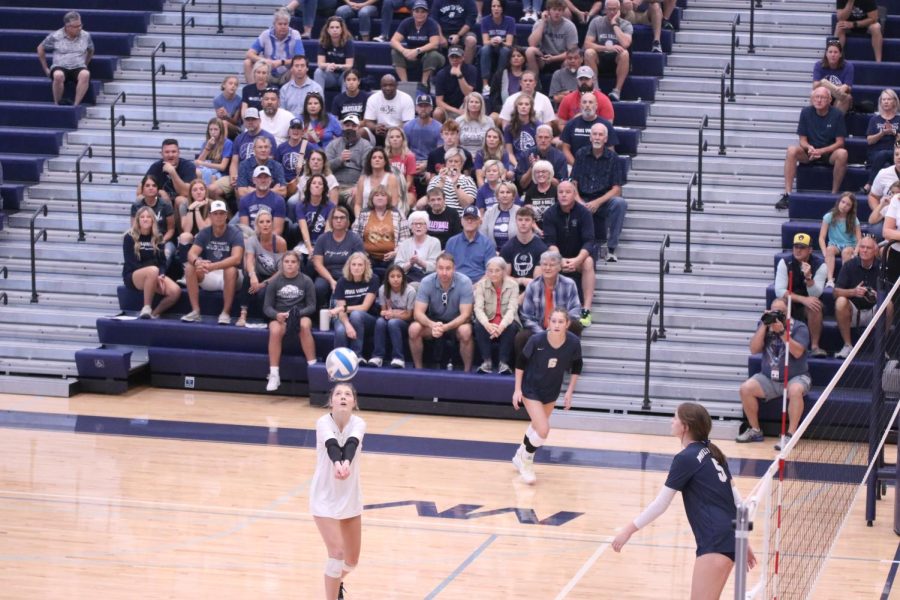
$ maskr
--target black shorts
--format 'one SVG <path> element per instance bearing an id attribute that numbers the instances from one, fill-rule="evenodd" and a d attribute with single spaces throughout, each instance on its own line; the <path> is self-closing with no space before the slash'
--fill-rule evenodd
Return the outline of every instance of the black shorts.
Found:
<path id="1" fill-rule="evenodd" d="M 88 70 L 84 67 L 81 67 L 70 69 L 65 68 L 56 66 L 58 67 L 52 67 L 50 71 L 51 80 L 55 71 L 62 71 L 64 75 L 64 81 L 71 82 L 77 82 L 78 75 L 82 71 Z"/>
<path id="2" fill-rule="evenodd" d="M 123 276 L 123 282 L 126 287 L 132 290 L 137 291 L 142 291 L 137 288 L 134 284 L 133 279 L 133 272 Z"/>
<path id="3" fill-rule="evenodd" d="M 616 71 L 617 59 L 619 55 L 615 52 L 598 52 L 598 76 L 609 75 L 614 75 Z"/>

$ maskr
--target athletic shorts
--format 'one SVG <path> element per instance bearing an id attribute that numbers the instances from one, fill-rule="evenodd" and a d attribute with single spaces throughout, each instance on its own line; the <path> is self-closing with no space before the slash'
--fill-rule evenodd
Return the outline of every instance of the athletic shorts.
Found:
<path id="1" fill-rule="evenodd" d="M 138 290 L 133 281 L 133 272 L 123 276 L 123 282 L 125 286 L 129 289 L 137 291 L 141 291 L 143 290 Z"/>
<path id="2" fill-rule="evenodd" d="M 207 273 L 203 279 L 199 284 L 200 288 L 206 291 L 224 291 L 224 271 L 220 269 Z M 242 270 L 237 270 L 236 289 L 239 289 L 243 280 L 243 274 Z"/>
<path id="3" fill-rule="evenodd" d="M 733 562 L 735 561 L 735 554 L 734 550 L 730 551 L 725 551 L 713 549 L 706 549 L 702 550 L 698 547 L 696 554 L 697 557 L 707 554 L 716 553 L 724 555 L 728 558 Z"/>
<path id="4" fill-rule="evenodd" d="M 619 55 L 615 52 L 598 52 L 598 75 L 602 76 L 605 75 L 614 75 L 616 71 L 616 67 L 617 59 Z"/>
<path id="5" fill-rule="evenodd" d="M 783 397 L 784 387 L 782 381 L 774 381 L 769 377 L 760 373 L 756 373 L 750 378 L 759 383 L 764 395 L 763 401 L 767 401 Z M 809 374 L 795 376 L 790 378 L 787 385 L 800 384 L 804 386 L 804 395 L 808 392 L 811 386 L 811 379 Z"/>
<path id="6" fill-rule="evenodd" d="M 69 69 L 57 66 L 51 68 L 50 73 L 51 80 L 55 71 L 62 71 L 64 75 L 64 81 L 73 82 L 77 82 L 78 74 L 82 71 L 88 70 L 84 67 Z"/>

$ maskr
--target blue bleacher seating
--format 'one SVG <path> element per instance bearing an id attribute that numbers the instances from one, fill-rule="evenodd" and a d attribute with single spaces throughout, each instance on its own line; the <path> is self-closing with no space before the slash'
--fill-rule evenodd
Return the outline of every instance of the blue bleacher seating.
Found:
<path id="1" fill-rule="evenodd" d="M 47 33 L 43 31 L 2 28 L 0 32 L 0 52 L 23 52 L 37 47 L 43 40 Z M 96 55 L 130 55 L 135 35 L 127 33 L 93 32 L 91 33 Z"/>
<path id="2" fill-rule="evenodd" d="M 38 8 L 50 8 L 72 10 L 77 10 L 83 15 L 83 20 L 88 21 L 84 15 L 90 10 L 140 11 L 161 11 L 166 0 L 3 0 L 2 5 L 9 7 Z"/>
<path id="3" fill-rule="evenodd" d="M 53 102 L 52 89 L 47 77 L 0 77 L 0 101 L 35 102 Z M 94 104 L 101 85 L 99 81 L 91 81 L 83 101 L 88 104 Z M 66 82 L 68 97 L 74 96 L 75 83 L 71 82 Z"/>
<path id="4" fill-rule="evenodd" d="M 797 171 L 797 190 L 810 191 L 821 190 L 830 191 L 832 183 L 832 168 L 818 165 L 813 166 L 800 164 Z M 855 191 L 862 187 L 867 181 L 868 175 L 864 167 L 852 167 L 848 168 L 841 187 L 842 191 Z"/>
<path id="5" fill-rule="evenodd" d="M 34 77 L 38 78 L 45 77 L 40 64 L 34 52 L 21 53 L 5 52 L 0 52 L 0 76 Z M 90 64 L 91 78 L 102 80 L 113 80 L 118 57 L 98 55 L 92 59 Z"/>
<path id="6" fill-rule="evenodd" d="M 0 208 L 7 210 L 18 210 L 24 200 L 25 185 L 21 183 L 11 182 L 8 181 L 0 185 Z"/>
<path id="7" fill-rule="evenodd" d="M 819 220 L 833 208 L 838 196 L 829 192 L 797 192 L 791 194 L 789 213 L 790 219 L 812 219 Z M 871 211 L 865 198 L 857 197 L 857 215 L 862 224 L 866 223 L 870 215 Z"/>
<path id="8" fill-rule="evenodd" d="M 79 9 L 84 28 L 88 31 L 111 31 L 131 33 L 145 33 L 149 24 L 149 12 L 142 11 L 138 12 L 127 10 L 109 10 Z M 53 31 L 62 27 L 64 14 L 72 8 L 15 7 L 5 6 L 0 6 L 0 23 L 14 25 L 19 29 L 29 29 L 47 32 Z"/>
<path id="9" fill-rule="evenodd" d="M 36 155 L 25 155 L 0 153 L 0 163 L 3 167 L 4 177 L 8 178 L 13 181 L 38 181 L 43 170 L 43 162 L 49 157 Z"/>

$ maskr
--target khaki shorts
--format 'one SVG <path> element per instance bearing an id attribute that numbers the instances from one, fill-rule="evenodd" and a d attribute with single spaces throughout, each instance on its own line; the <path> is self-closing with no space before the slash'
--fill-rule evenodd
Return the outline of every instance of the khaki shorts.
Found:
<path id="1" fill-rule="evenodd" d="M 761 373 L 756 373 L 750 378 L 759 384 L 763 392 L 764 396 L 763 401 L 767 401 L 783 397 L 784 388 L 782 381 L 773 381 L 770 377 L 766 376 Z M 808 392 L 811 386 L 811 377 L 807 374 L 795 376 L 790 378 L 788 382 L 789 386 L 795 384 L 802 384 L 804 388 L 804 395 Z"/>

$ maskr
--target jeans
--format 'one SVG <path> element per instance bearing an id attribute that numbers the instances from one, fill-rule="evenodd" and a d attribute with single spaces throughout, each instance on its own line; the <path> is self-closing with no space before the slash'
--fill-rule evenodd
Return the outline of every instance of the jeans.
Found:
<path id="1" fill-rule="evenodd" d="M 409 322 L 399 319 L 393 318 L 389 320 L 382 318 L 378 318 L 375 323 L 374 336 L 374 348 L 372 356 L 384 359 L 386 352 L 386 343 L 389 338 L 391 349 L 391 360 L 396 359 L 405 360 L 404 347 L 404 341 L 407 336 Z"/>
<path id="2" fill-rule="evenodd" d="M 378 13 L 378 9 L 374 5 L 369 5 L 357 11 L 345 4 L 337 8 L 336 15 L 344 19 L 348 24 L 351 18 L 358 16 L 359 22 L 359 35 L 367 37 L 371 35 L 372 27 L 372 19 Z"/>
<path id="3" fill-rule="evenodd" d="M 340 319 L 335 319 L 334 324 L 334 347 L 348 347 L 361 357 L 366 336 L 371 334 L 375 327 L 376 317 L 368 313 L 361 311 L 352 311 L 349 316 L 349 320 L 351 324 L 356 331 L 357 336 L 355 340 L 350 340 L 348 346 L 348 339 L 346 333 L 346 328 Z"/>
<path id="4" fill-rule="evenodd" d="M 332 293 L 332 289 L 330 283 L 324 278 L 317 276 L 314 281 L 314 285 L 316 293 L 317 305 L 317 310 L 329 307 Z"/>
<path id="5" fill-rule="evenodd" d="M 330 12 L 337 6 L 337 0 L 302 0 L 301 4 L 302 8 L 302 18 L 304 29 L 310 29 L 313 27 L 316 15 L 319 9 L 325 12 Z"/>
<path id="6" fill-rule="evenodd" d="M 499 344 L 499 349 L 498 356 L 499 362 L 514 368 L 513 356 L 514 342 L 519 329 L 518 324 L 514 322 L 510 323 L 499 337 L 493 340 L 490 337 L 490 335 L 481 323 L 476 320 L 473 324 L 474 335 L 477 346 L 482 362 L 491 362 L 492 350 L 492 346 L 495 342 Z"/>
<path id="7" fill-rule="evenodd" d="M 383 0 L 381 15 L 381 34 L 387 42 L 392 34 L 391 29 L 394 11 L 404 6 L 412 10 L 414 0 Z M 362 24 L 359 26 L 362 28 Z"/>
<path id="8" fill-rule="evenodd" d="M 624 198 L 618 197 L 613 197 L 599 207 L 593 216 L 595 231 L 595 238 L 598 242 L 605 241 L 610 251 L 614 250 L 618 247 L 619 237 L 623 228 L 624 220 L 627 208 L 627 203 Z"/>
<path id="9" fill-rule="evenodd" d="M 343 75 L 343 71 L 338 71 L 330 72 L 317 68 L 313 77 L 314 81 L 320 85 L 325 90 L 334 90 L 341 89 L 342 92 L 345 89 Z"/>
<path id="10" fill-rule="evenodd" d="M 503 47 L 495 48 L 489 45 L 485 45 L 479 50 L 480 70 L 482 79 L 490 80 L 492 73 L 500 71 L 506 68 L 512 51 L 507 47 Z M 492 69 L 491 61 L 494 56 L 498 56 L 496 66 Z"/>
<path id="11" fill-rule="evenodd" d="M 522 5 L 523 12 L 531 11 L 539 15 L 541 11 L 543 4 L 543 0 L 523 0 Z"/>

